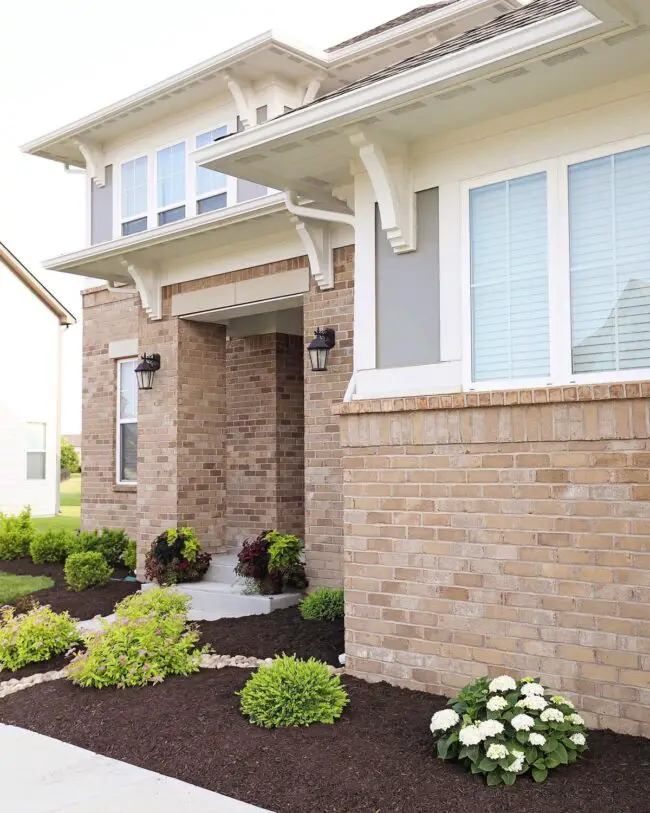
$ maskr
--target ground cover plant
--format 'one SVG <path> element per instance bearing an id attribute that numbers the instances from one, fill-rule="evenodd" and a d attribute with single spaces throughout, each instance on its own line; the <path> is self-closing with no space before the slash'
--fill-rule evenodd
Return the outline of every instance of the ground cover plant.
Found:
<path id="1" fill-rule="evenodd" d="M 92 551 L 69 554 L 66 560 L 64 570 L 66 581 L 71 590 L 80 591 L 107 583 L 110 579 L 113 571 L 101 553 Z"/>
<path id="2" fill-rule="evenodd" d="M 198 581 L 205 575 L 211 560 L 211 554 L 203 551 L 198 537 L 192 528 L 186 527 L 168 529 L 156 537 L 145 559 L 145 571 L 147 579 L 162 585 L 170 585 L 178 583 Z"/>
<path id="3" fill-rule="evenodd" d="M 186 619 L 190 603 L 190 597 L 167 587 L 153 587 L 145 591 L 136 593 L 124 599 L 116 605 L 115 612 L 118 618 L 139 618 L 151 616 L 162 618 L 172 615 L 184 615 Z"/>
<path id="4" fill-rule="evenodd" d="M 320 587 L 306 597 L 299 605 L 300 613 L 305 620 L 325 620 L 332 621 L 344 617 L 344 591 L 340 588 L 334 588 Z"/>
<path id="5" fill-rule="evenodd" d="M 30 545 L 36 533 L 32 520 L 30 507 L 26 506 L 18 515 L 10 515 L 0 514 L 0 560 L 12 560 L 27 556 L 29 552 Z"/>
<path id="6" fill-rule="evenodd" d="M 17 614 L 13 607 L 6 606 L 0 610 L 0 672 L 4 670 L 14 671 L 29 664 L 48 660 L 54 656 L 70 650 L 79 640 L 79 634 L 76 627 L 76 620 L 71 618 L 68 613 L 57 614 L 49 606 L 36 606 L 23 614 Z"/>
<path id="7" fill-rule="evenodd" d="M 506 674 L 493 679 L 481 678 L 461 690 L 456 697 L 448 702 L 450 708 L 434 713 L 430 728 L 437 740 L 437 751 L 440 758 L 461 761 L 475 774 L 485 775 L 488 785 L 513 785 L 518 777 L 530 771 L 535 782 L 544 782 L 553 769 L 576 762 L 586 750 L 585 724 L 570 700 L 547 689 L 538 681 L 531 677 L 518 681 Z"/>
<path id="8" fill-rule="evenodd" d="M 238 576 L 248 581 L 250 590 L 251 582 L 257 586 L 257 592 L 267 595 L 281 593 L 285 587 L 304 589 L 308 584 L 305 574 L 305 567 L 301 557 L 303 543 L 297 536 L 272 530 L 263 532 L 256 537 L 251 537 L 245 540 L 238 554 L 238 562 L 234 570 Z"/>

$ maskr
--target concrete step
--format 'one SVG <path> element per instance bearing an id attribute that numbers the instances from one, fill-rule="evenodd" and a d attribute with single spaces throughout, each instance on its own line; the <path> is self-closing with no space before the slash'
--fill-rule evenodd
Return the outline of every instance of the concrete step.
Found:
<path id="1" fill-rule="evenodd" d="M 242 593 L 242 585 L 204 580 L 200 582 L 175 585 L 174 589 L 191 597 L 189 620 L 216 620 L 220 618 L 237 617 L 260 614 L 267 614 L 275 610 L 296 605 L 302 598 L 301 591 L 288 591 L 279 595 L 267 596 L 255 595 L 249 596 Z M 142 584 L 142 590 L 150 589 L 154 584 Z"/>
<path id="2" fill-rule="evenodd" d="M 221 554 L 217 555 L 213 555 L 209 568 L 204 578 L 204 581 L 219 582 L 230 584 L 234 584 L 237 579 L 234 569 L 238 561 L 236 554 Z"/>

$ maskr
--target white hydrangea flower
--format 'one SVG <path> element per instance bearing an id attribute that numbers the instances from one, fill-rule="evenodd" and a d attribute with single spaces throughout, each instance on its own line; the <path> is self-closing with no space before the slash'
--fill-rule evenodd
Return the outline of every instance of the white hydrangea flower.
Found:
<path id="1" fill-rule="evenodd" d="M 582 746 L 586 745 L 586 739 L 584 734 L 580 733 L 575 733 L 569 738 L 575 745 Z"/>
<path id="2" fill-rule="evenodd" d="M 584 726 L 585 722 L 583 718 L 578 714 L 574 713 L 575 714 L 568 715 L 566 719 L 573 725 L 577 725 Z"/>
<path id="3" fill-rule="evenodd" d="M 435 734 L 438 731 L 446 731 L 458 723 L 460 719 L 459 715 L 452 709 L 445 709 L 435 713 L 432 717 L 430 727 L 431 732 Z"/>
<path id="4" fill-rule="evenodd" d="M 523 730 L 527 731 L 534 727 L 535 721 L 533 718 L 528 715 L 524 714 L 519 714 L 514 717 L 511 721 L 512 727 L 517 731 Z"/>
<path id="5" fill-rule="evenodd" d="M 535 746 L 542 746 L 546 744 L 546 737 L 539 733 L 532 732 L 529 736 L 529 741 L 530 745 Z"/>
<path id="6" fill-rule="evenodd" d="M 532 695 L 519 700 L 516 704 L 517 707 L 525 708 L 526 709 L 540 711 L 546 708 L 548 705 L 547 701 L 542 697 L 537 695 Z"/>
<path id="7" fill-rule="evenodd" d="M 572 709 L 575 708 L 574 704 L 567 698 L 561 695 L 556 695 L 551 697 L 551 701 L 557 705 L 565 705 Z"/>
<path id="8" fill-rule="evenodd" d="M 492 693 L 510 691 L 516 689 L 516 683 L 513 678 L 508 675 L 502 675 L 492 680 L 489 685 L 489 692 Z"/>
<path id="9" fill-rule="evenodd" d="M 483 738 L 478 726 L 479 725 L 468 725 L 461 729 L 459 733 L 459 740 L 463 746 L 470 746 L 479 744 Z"/>
<path id="10" fill-rule="evenodd" d="M 496 720 L 487 720 L 479 723 L 478 728 L 483 740 L 486 739 L 497 736 L 504 732 L 504 725 L 500 722 Z"/>
<path id="11" fill-rule="evenodd" d="M 564 721 L 564 715 L 559 709 L 551 708 L 547 708 L 541 714 L 540 718 L 543 722 L 547 722 L 551 721 L 561 723 Z"/>
<path id="12" fill-rule="evenodd" d="M 508 707 L 508 703 L 504 698 L 499 695 L 495 695 L 488 700 L 487 705 L 487 709 L 490 711 L 500 711 Z"/>
<path id="13" fill-rule="evenodd" d="M 522 769 L 524 764 L 524 760 L 525 756 L 523 752 L 517 751 L 513 751 L 512 754 L 515 758 L 511 764 L 505 768 L 506 771 L 514 773 L 519 773 Z"/>
<path id="14" fill-rule="evenodd" d="M 508 750 L 506 746 L 502 744 L 495 744 L 490 745 L 486 753 L 488 758 L 492 760 L 497 760 L 506 758 L 508 755 Z"/>
<path id="15" fill-rule="evenodd" d="M 521 689 L 521 694 L 525 696 L 536 695 L 544 695 L 544 688 L 540 683 L 531 682 L 523 685 Z"/>

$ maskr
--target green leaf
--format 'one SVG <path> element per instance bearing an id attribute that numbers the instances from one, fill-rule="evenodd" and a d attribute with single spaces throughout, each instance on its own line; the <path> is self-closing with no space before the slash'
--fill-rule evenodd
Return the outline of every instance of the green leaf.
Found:
<path id="1" fill-rule="evenodd" d="M 487 775 L 487 786 L 496 786 L 501 784 L 502 780 L 501 776 L 497 770 L 488 774 Z"/>
<path id="2" fill-rule="evenodd" d="M 469 757 L 469 750 L 467 746 L 463 746 L 460 750 L 459 755 L 459 759 L 464 759 Z"/>
<path id="3" fill-rule="evenodd" d="M 478 774 L 482 772 L 478 764 L 474 762 L 472 762 L 470 768 L 472 774 Z"/>
<path id="4" fill-rule="evenodd" d="M 546 742 L 542 747 L 543 751 L 548 754 L 554 752 L 556 748 L 558 743 L 557 739 L 553 737 L 549 737 Z"/>
<path id="5" fill-rule="evenodd" d="M 568 765 L 568 757 L 567 752 L 564 746 L 560 743 L 558 743 L 556 748 L 551 755 L 558 760 L 560 764 Z"/>
<path id="6" fill-rule="evenodd" d="M 529 764 L 535 763 L 538 758 L 538 750 L 534 747 L 530 747 L 525 750 L 525 754 L 526 760 Z"/>
<path id="7" fill-rule="evenodd" d="M 447 738 L 440 738 L 437 742 L 437 749 L 438 757 L 446 760 L 450 744 Z"/>
<path id="8" fill-rule="evenodd" d="M 474 745 L 467 748 L 467 755 L 470 760 L 475 761 L 480 760 L 481 756 L 480 749 L 478 745 Z"/>
<path id="9" fill-rule="evenodd" d="M 506 699 L 508 703 L 511 708 L 515 706 L 516 702 L 519 700 L 519 693 L 517 692 L 510 692 L 506 697 Z"/>
<path id="10" fill-rule="evenodd" d="M 532 776 L 535 782 L 540 783 L 545 781 L 548 775 L 546 768 L 542 769 L 537 768 L 533 766 L 532 772 Z"/>
<path id="11" fill-rule="evenodd" d="M 528 732 L 522 731 L 518 731 L 516 734 L 516 738 L 517 742 L 523 745 L 527 743 L 528 741 L 528 736 L 529 738 Z"/>
<path id="12" fill-rule="evenodd" d="M 568 764 L 571 764 L 576 762 L 578 758 L 578 755 L 576 751 L 569 751 L 568 754 Z"/>
<path id="13" fill-rule="evenodd" d="M 486 772 L 490 772 L 494 770 L 498 765 L 497 761 L 491 760 L 485 757 L 478 764 L 478 768 L 482 771 Z"/>
<path id="14" fill-rule="evenodd" d="M 544 758 L 538 758 L 533 765 L 534 768 L 538 770 L 546 770 L 546 763 Z"/>
<path id="15" fill-rule="evenodd" d="M 559 760 L 552 755 L 550 755 L 545 758 L 545 763 L 547 768 L 552 769 L 557 768 L 560 764 Z"/>
<path id="16" fill-rule="evenodd" d="M 517 774 L 512 772 L 504 772 L 502 777 L 504 784 L 510 786 L 514 784 L 517 778 Z"/>

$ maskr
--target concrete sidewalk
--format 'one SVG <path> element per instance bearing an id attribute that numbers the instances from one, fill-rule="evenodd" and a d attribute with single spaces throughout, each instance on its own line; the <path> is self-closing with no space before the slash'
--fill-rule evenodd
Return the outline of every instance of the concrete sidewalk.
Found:
<path id="1" fill-rule="evenodd" d="M 64 743 L 54 739 L 19 728 L 0 724 L 0 808 L 15 813 L 139 813 L 152 809 L 159 813 L 269 813 L 261 809 L 216 793 Z"/>

